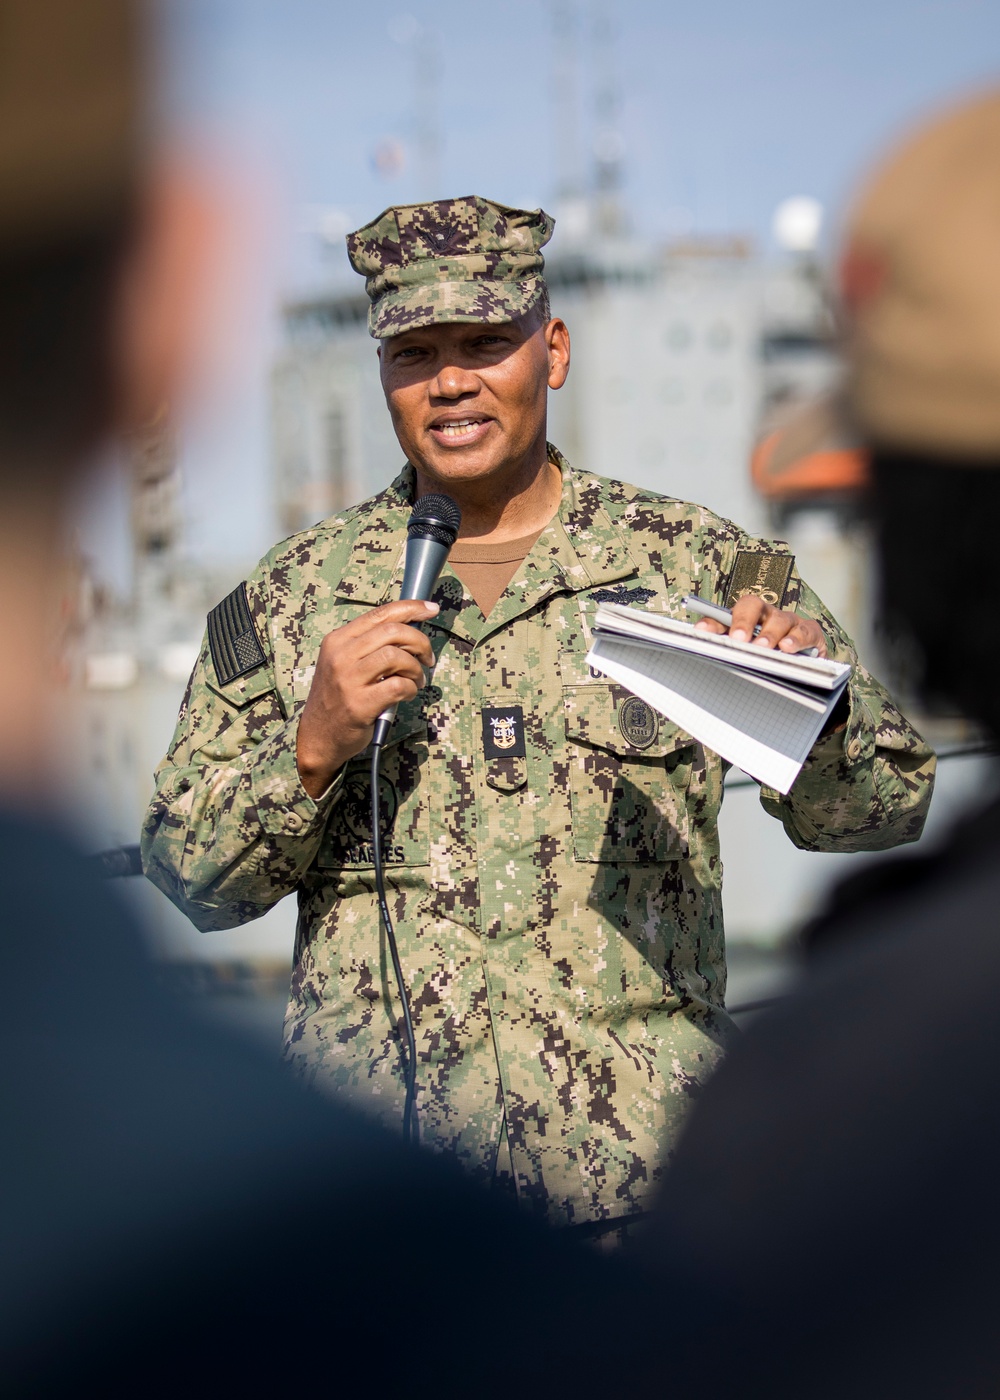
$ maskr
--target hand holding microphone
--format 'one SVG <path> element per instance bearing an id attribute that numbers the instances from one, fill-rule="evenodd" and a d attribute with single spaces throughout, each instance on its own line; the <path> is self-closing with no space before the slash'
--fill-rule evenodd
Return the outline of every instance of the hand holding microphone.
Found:
<path id="1" fill-rule="evenodd" d="M 458 532 L 461 516 L 458 505 L 445 495 L 430 495 L 419 498 L 409 520 L 401 600 L 374 608 L 328 634 L 321 645 L 311 689 L 300 719 L 297 743 L 297 768 L 306 791 L 315 799 L 326 790 L 339 768 L 370 745 L 377 721 L 376 741 L 384 743 L 398 703 L 411 699 L 424 687 L 426 671 L 435 665 L 429 638 L 413 624 L 428 620 L 438 613 L 438 605 L 425 601 L 434 588 Z"/>
<path id="2" fill-rule="evenodd" d="M 431 494 L 418 499 L 407 526 L 408 535 L 401 593 L 401 599 L 427 600 L 436 584 L 461 524 L 461 512 L 456 502 L 444 494 Z M 374 727 L 372 742 L 375 747 L 381 747 L 387 738 L 398 705 L 396 701 L 382 712 Z"/>

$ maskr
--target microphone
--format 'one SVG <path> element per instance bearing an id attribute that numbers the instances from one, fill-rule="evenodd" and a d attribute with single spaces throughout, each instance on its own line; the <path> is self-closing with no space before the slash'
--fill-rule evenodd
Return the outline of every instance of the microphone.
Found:
<path id="1" fill-rule="evenodd" d="M 420 498 L 414 506 L 407 527 L 407 541 L 403 577 L 400 600 L 427 600 L 433 591 L 461 525 L 461 510 L 453 499 L 443 494 L 430 494 Z M 384 745 L 398 707 L 394 704 L 382 712 L 375 724 L 372 745 L 376 749 Z"/>

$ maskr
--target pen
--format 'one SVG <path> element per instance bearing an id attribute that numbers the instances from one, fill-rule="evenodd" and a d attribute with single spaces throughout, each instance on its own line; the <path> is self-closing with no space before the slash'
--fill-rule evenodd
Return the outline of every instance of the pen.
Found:
<path id="1" fill-rule="evenodd" d="M 729 609 L 702 599 L 694 595 L 686 595 L 682 601 L 686 609 L 690 612 L 696 613 L 721 623 L 728 628 L 732 625 L 733 618 L 732 613 Z M 819 653 L 814 646 L 793 654 L 809 657 L 816 657 Z M 761 629 L 759 625 L 754 630 L 755 637 Z"/>

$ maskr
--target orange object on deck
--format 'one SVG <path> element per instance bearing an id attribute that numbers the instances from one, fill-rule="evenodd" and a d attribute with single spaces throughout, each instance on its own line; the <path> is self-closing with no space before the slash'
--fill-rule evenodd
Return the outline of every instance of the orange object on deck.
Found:
<path id="1" fill-rule="evenodd" d="M 756 489 L 768 499 L 860 492 L 867 486 L 869 456 L 866 450 L 851 440 L 850 432 L 840 419 L 833 400 L 824 399 L 801 408 L 783 424 L 764 436 L 754 449 L 751 459 L 751 474 Z"/>

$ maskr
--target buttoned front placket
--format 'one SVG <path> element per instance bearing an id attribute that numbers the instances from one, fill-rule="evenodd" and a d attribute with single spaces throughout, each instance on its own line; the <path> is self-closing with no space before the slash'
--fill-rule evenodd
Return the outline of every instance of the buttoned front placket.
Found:
<path id="1" fill-rule="evenodd" d="M 482 1032 L 469 1037 L 465 1065 L 446 1073 L 426 1062 L 424 1104 L 446 1097 L 470 1123 L 480 1166 L 494 1167 L 505 1137 L 517 1185 L 535 1204 L 544 1205 L 545 1187 L 538 1143 L 547 1133 L 545 1076 L 553 1014 L 572 1040 L 572 1023 L 581 1012 L 580 987 L 560 984 L 559 957 L 553 953 L 550 923 L 559 920 L 556 940 L 574 938 L 590 917 L 581 906 L 578 921 L 567 910 L 567 891 L 591 876 L 566 866 L 572 859 L 563 685 L 566 648 L 584 673 L 588 635 L 581 622 L 579 593 L 636 575 L 625 534 L 591 498 L 581 500 L 573 472 L 558 458 L 565 479 L 560 510 L 536 542 L 487 620 L 447 565 L 434 595 L 441 612 L 426 625 L 438 660 L 429 686 L 399 714 L 405 723 L 426 720 L 430 759 L 419 790 L 430 835 L 425 891 L 415 879 L 398 906 L 397 935 L 423 1055 L 439 1053 L 441 1017 L 468 1021 L 481 996 L 486 1014 Z M 396 505 L 361 531 L 344 574 L 332 590 L 343 600 L 364 607 L 398 597 L 404 561 L 408 486 L 405 474 Z M 471 937 L 475 945 L 478 979 L 468 961 L 453 1003 L 432 984 L 449 980 L 441 965 L 441 949 L 469 958 Z M 485 742 L 484 728 L 490 714 L 514 733 L 512 753 Z M 561 1107 L 585 1132 L 586 1104 L 581 1100 Z M 554 850 L 564 864 L 556 871 L 549 862 Z M 553 983 L 562 1005 L 553 1010 Z"/>
<path id="2" fill-rule="evenodd" d="M 551 980 L 546 925 L 551 877 L 544 858 L 553 833 L 571 823 L 565 779 L 556 771 L 565 760 L 563 705 L 559 655 L 567 641 L 568 617 L 578 618 L 575 593 L 636 574 L 624 537 L 602 513 L 597 526 L 601 544 L 589 548 L 590 522 L 580 521 L 573 477 L 566 471 L 560 512 L 543 532 L 487 620 L 483 620 L 469 655 L 468 679 L 477 819 L 476 863 L 481 904 L 481 956 L 506 1124 L 506 1140 L 517 1187 L 537 1199 L 545 1193 L 534 1141 L 546 1128 L 520 1088 L 525 1072 L 534 1077 L 545 1055 L 544 1037 L 533 1028 L 533 1000 Z M 484 730 L 493 719 L 512 728 L 511 755 L 487 740 Z M 578 635 L 577 648 L 585 651 L 585 637 Z"/>

